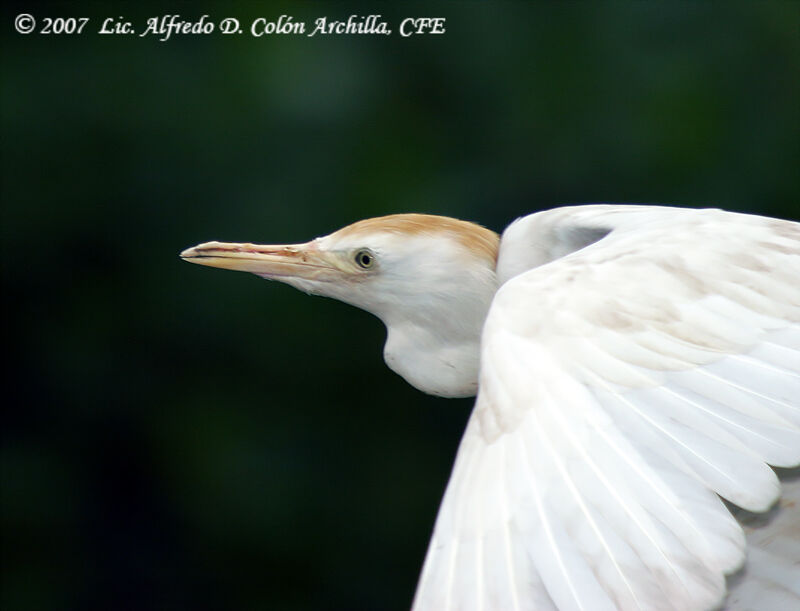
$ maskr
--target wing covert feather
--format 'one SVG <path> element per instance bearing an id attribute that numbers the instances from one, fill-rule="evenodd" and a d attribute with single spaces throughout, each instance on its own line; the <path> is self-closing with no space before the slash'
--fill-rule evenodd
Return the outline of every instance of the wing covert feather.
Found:
<path id="1" fill-rule="evenodd" d="M 780 483 L 770 466 L 792 467 L 800 463 L 800 224 L 718 211 L 624 206 L 583 206 L 530 215 L 511 225 L 502 238 L 498 272 L 501 283 L 483 329 L 479 392 L 441 507 L 414 602 L 414 609 L 700 610 L 721 605 L 726 593 L 725 576 L 738 570 L 746 559 L 743 530 L 720 497 L 750 511 L 767 511 L 780 495 Z M 774 557 L 757 549 L 748 561 L 745 574 L 763 575 L 765 565 L 779 577 L 797 570 L 798 554 L 781 566 L 763 564 Z M 800 602 L 800 593 L 775 586 L 775 600 Z M 794 551 L 800 550 L 800 527 L 794 526 Z"/>

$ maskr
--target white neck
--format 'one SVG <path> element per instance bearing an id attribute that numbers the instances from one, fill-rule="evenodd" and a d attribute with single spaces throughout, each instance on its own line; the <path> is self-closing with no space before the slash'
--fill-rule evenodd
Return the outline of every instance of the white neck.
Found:
<path id="1" fill-rule="evenodd" d="M 411 325 L 388 327 L 388 335 L 384 350 L 384 359 L 388 366 L 414 387 L 426 393 L 444 397 L 464 397 L 473 396 L 477 393 L 479 365 L 479 342 L 471 342 L 458 345 L 441 344 L 426 328 Z"/>
<path id="2" fill-rule="evenodd" d="M 455 278 L 453 294 L 443 289 L 441 299 L 432 301 L 428 294 L 419 306 L 394 310 L 391 316 L 380 316 L 387 327 L 388 335 L 384 350 L 384 358 L 388 366 L 416 388 L 426 393 L 444 397 L 468 397 L 477 394 L 480 353 L 480 340 L 483 323 L 496 288 L 494 273 L 488 273 L 479 278 Z"/>

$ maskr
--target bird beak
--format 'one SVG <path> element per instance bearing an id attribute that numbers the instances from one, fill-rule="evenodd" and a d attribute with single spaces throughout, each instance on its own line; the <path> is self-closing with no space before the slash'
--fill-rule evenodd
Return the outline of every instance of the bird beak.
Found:
<path id="1" fill-rule="evenodd" d="M 320 250 L 316 242 L 312 241 L 304 244 L 286 245 L 259 245 L 244 243 L 207 242 L 184 250 L 179 257 L 189 262 L 212 267 L 253 273 L 268 279 L 299 278 L 310 280 L 329 280 L 341 276 L 342 271 L 337 268 L 327 254 Z"/>

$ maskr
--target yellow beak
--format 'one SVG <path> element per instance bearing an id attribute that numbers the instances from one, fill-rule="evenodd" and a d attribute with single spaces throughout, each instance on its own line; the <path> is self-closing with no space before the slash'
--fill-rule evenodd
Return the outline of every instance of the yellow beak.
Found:
<path id="1" fill-rule="evenodd" d="M 180 254 L 181 258 L 189 262 L 212 267 L 253 273 L 263 277 L 279 279 L 285 277 L 300 278 L 312 280 L 328 280 L 335 276 L 340 276 L 342 272 L 334 266 L 328 256 L 322 252 L 314 241 L 303 244 L 287 245 L 259 245 L 247 243 L 226 243 L 213 241 L 201 244 L 185 250 Z"/>

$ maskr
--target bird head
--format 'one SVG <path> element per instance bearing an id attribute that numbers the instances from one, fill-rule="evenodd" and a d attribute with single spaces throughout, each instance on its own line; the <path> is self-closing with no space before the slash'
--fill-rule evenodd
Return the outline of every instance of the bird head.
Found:
<path id="1" fill-rule="evenodd" d="M 384 355 L 388 365 L 419 389 L 436 395 L 461 396 L 473 394 L 476 388 L 480 331 L 496 287 L 495 270 L 499 239 L 496 233 L 475 224 L 446 217 L 416 214 L 401 214 L 364 220 L 303 244 L 283 245 L 207 242 L 183 251 L 180 257 L 190 262 L 213 267 L 250 272 L 267 279 L 281 281 L 310 294 L 331 297 L 371 312 L 387 324 L 388 334 Z"/>

